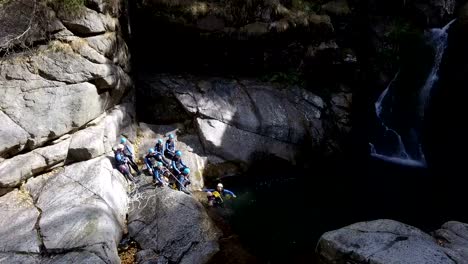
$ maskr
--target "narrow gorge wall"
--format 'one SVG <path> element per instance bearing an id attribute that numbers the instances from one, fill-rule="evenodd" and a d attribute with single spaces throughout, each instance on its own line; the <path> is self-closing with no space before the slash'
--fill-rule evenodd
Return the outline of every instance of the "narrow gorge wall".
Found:
<path id="1" fill-rule="evenodd" d="M 0 201 L 1 214 L 0 219 L 0 263 L 120 263 L 116 248 L 126 228 L 125 222 L 128 204 L 127 181 L 115 168 L 111 149 L 122 134 L 133 141 L 136 136 L 134 101 L 130 76 L 129 52 L 123 36 L 126 30 L 118 20 L 126 17 L 125 8 L 121 1 L 94 0 L 80 2 L 62 1 L 20 0 L 0 2 Z"/>

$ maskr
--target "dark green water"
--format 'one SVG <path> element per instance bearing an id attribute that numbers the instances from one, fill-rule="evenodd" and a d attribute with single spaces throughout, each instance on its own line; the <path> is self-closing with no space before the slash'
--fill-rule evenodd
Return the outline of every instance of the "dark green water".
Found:
<path id="1" fill-rule="evenodd" d="M 302 170 L 279 160 L 270 160 L 260 161 L 245 175 L 221 179 L 225 187 L 237 193 L 239 197 L 226 205 L 235 212 L 228 218 L 234 232 L 238 235 L 243 246 L 253 255 L 258 257 L 260 263 L 315 263 L 315 246 L 322 233 L 357 222 L 386 218 L 394 219 L 420 228 L 428 232 L 439 228 L 445 221 L 465 218 L 447 204 L 447 193 L 440 188 L 440 179 L 431 175 L 427 169 L 402 167 L 377 160 L 368 159 L 359 163 L 355 161 L 340 166 L 318 165 L 314 169 Z"/>

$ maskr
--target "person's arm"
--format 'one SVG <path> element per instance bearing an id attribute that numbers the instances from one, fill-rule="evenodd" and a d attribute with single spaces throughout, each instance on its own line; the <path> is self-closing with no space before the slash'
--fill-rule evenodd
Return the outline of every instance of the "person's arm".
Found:
<path id="1" fill-rule="evenodd" d="M 163 152 L 162 149 L 160 152 L 158 146 L 159 145 L 155 145 L 154 149 L 155 149 L 156 154 L 161 154 L 162 156 Z"/>
<path id="2" fill-rule="evenodd" d="M 165 149 L 169 151 L 170 151 L 169 143 L 167 140 L 165 144 Z"/>
<path id="3" fill-rule="evenodd" d="M 235 198 L 236 196 L 233 192 L 226 189 L 222 190 L 229 195 L 230 195 Z"/>
<path id="4" fill-rule="evenodd" d="M 146 155 L 144 158 L 145 163 L 147 167 L 147 169 L 151 171 L 152 170 L 152 166 L 149 164 L 151 164 L 148 157 Z"/>
<path id="5" fill-rule="evenodd" d="M 159 171 L 157 168 L 154 172 L 154 175 L 157 180 L 158 181 L 162 183 L 161 177 L 160 176 Z"/>
<path id="6" fill-rule="evenodd" d="M 175 171 L 179 174 L 181 173 L 177 167 L 177 165 L 175 161 L 173 159 L 172 162 L 172 166 Z"/>
<path id="7" fill-rule="evenodd" d="M 132 156 L 134 156 L 134 149 L 132 144 L 128 142 L 127 143 L 128 149 Z"/>

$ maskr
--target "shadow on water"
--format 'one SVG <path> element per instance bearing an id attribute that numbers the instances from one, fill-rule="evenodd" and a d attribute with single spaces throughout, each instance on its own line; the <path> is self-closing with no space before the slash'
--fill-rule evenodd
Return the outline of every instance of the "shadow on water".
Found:
<path id="1" fill-rule="evenodd" d="M 435 178 L 423 167 L 407 167 L 372 158 L 371 157 L 358 163 L 350 162 L 342 166 L 318 165 L 309 171 L 292 166 L 288 162 L 272 157 L 256 161 L 254 166 L 244 175 L 233 177 L 227 177 L 221 180 L 227 188 L 240 195 L 230 206 L 234 212 L 229 221 L 233 229 L 249 252 L 261 259 L 260 263 L 316 263 L 314 251 L 318 240 L 323 233 L 357 222 L 388 218 L 400 221 L 417 227 L 427 232 L 437 229 L 446 221 L 453 220 L 443 199 L 445 195 Z"/>

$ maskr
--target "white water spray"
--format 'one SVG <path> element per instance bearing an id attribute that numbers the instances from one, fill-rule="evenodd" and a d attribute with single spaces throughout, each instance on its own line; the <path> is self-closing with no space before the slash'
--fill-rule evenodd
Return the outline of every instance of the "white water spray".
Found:
<path id="1" fill-rule="evenodd" d="M 417 144 L 417 149 L 419 153 L 415 154 L 411 158 L 406 149 L 405 144 L 400 134 L 395 129 L 391 128 L 386 124 L 383 116 L 382 115 L 385 111 L 391 115 L 392 109 L 384 109 L 383 103 L 386 102 L 391 94 L 391 89 L 395 80 L 398 78 L 399 73 L 397 73 L 375 103 L 375 110 L 377 117 L 380 121 L 384 131 L 383 137 L 387 140 L 389 135 L 395 138 L 394 142 L 385 142 L 388 144 L 393 144 L 395 148 L 393 149 L 391 153 L 383 153 L 379 152 L 379 147 L 372 143 L 369 143 L 371 156 L 395 163 L 411 166 L 425 166 L 426 164 L 425 158 L 419 140 L 413 140 L 417 142 L 406 141 L 407 143 Z M 438 74 L 445 50 L 446 50 L 448 37 L 448 29 L 455 20 L 451 20 L 447 25 L 440 29 L 431 29 L 429 33 L 429 40 L 431 45 L 434 49 L 435 53 L 433 65 L 429 74 L 424 84 L 419 93 L 419 115 L 422 121 L 423 120 L 428 101 L 430 97 L 431 91 L 439 77 Z"/>

